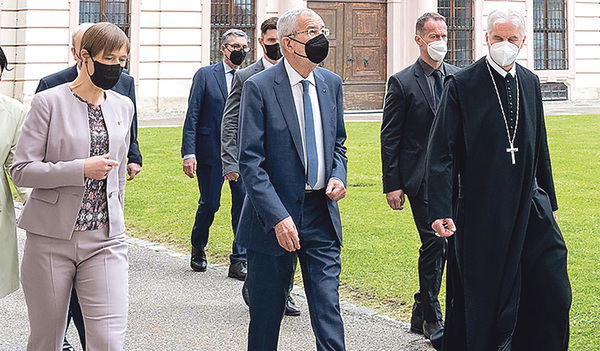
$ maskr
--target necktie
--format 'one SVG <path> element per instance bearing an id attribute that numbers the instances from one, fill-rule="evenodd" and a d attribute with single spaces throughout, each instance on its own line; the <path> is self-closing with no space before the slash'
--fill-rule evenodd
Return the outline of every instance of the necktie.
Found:
<path id="1" fill-rule="evenodd" d="M 434 70 L 433 73 L 435 80 L 435 90 L 434 94 L 435 100 L 435 105 L 436 109 L 437 109 L 441 95 L 443 88 L 443 82 L 442 75 L 441 71 L 437 70 Z"/>
<path id="2" fill-rule="evenodd" d="M 232 77 L 230 81 L 230 82 L 227 87 L 228 89 L 228 93 L 230 92 L 232 87 L 233 81 L 235 75 L 236 69 L 233 69 L 228 72 L 229 74 L 230 72 Z"/>
<path id="3" fill-rule="evenodd" d="M 318 174 L 318 160 L 316 146 L 316 141 L 312 106 L 309 91 L 310 82 L 306 80 L 302 80 L 303 94 L 303 106 L 305 122 L 305 132 L 307 159 L 307 184 L 312 187 L 316 185 Z"/>

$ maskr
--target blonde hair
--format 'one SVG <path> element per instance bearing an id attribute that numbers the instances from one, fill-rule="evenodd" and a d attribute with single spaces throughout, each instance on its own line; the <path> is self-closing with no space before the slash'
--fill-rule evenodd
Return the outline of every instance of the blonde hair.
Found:
<path id="1" fill-rule="evenodd" d="M 81 46 L 80 50 L 85 49 L 90 55 L 92 57 L 102 53 L 110 53 L 121 49 L 125 47 L 128 54 L 129 53 L 130 47 L 129 41 L 125 33 L 118 27 L 112 23 L 104 22 L 100 22 L 85 30 L 81 42 Z"/>

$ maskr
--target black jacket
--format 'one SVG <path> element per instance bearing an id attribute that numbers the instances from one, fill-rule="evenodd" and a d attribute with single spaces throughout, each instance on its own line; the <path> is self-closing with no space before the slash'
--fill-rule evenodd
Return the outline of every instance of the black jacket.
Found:
<path id="1" fill-rule="evenodd" d="M 430 130 L 435 114 L 433 96 L 428 84 L 426 76 L 418 60 L 412 65 L 393 75 L 389 78 L 383 113 L 383 121 L 381 131 L 381 146 L 383 191 L 386 193 L 401 189 L 408 195 L 417 195 L 425 175 L 426 161 L 426 154 Z M 443 62 L 443 66 L 447 77 L 457 72 L 460 68 Z"/>

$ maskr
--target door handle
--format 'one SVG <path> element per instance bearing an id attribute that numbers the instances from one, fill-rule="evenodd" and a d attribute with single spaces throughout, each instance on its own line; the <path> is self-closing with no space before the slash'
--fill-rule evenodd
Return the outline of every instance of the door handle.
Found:
<path id="1" fill-rule="evenodd" d="M 346 57 L 346 65 L 349 65 L 353 60 L 348 54 Z"/>

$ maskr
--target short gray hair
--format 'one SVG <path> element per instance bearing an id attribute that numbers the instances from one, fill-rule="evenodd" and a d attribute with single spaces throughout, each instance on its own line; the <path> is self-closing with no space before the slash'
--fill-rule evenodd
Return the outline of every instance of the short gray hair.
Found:
<path id="1" fill-rule="evenodd" d="M 247 40 L 248 40 L 248 36 L 247 35 L 244 31 L 237 29 L 229 29 L 222 35 L 221 40 L 221 45 L 228 43 L 231 36 L 239 37 L 243 37 Z"/>
<path id="2" fill-rule="evenodd" d="M 84 22 L 79 25 L 73 30 L 71 35 L 72 47 L 75 48 L 75 39 L 78 33 L 81 31 L 85 32 L 88 29 L 92 26 L 94 25 L 94 23 Z"/>
<path id="3" fill-rule="evenodd" d="M 524 37 L 526 33 L 526 24 L 524 16 L 520 11 L 513 10 L 513 9 L 508 8 L 506 9 L 497 9 L 491 12 L 488 16 L 488 23 L 487 32 L 490 33 L 494 28 L 498 24 L 509 23 L 515 25 L 518 29 L 522 37 Z"/>
<path id="4" fill-rule="evenodd" d="M 283 38 L 294 34 L 298 26 L 298 18 L 304 15 L 316 16 L 321 18 L 315 11 L 309 8 L 298 9 L 290 10 L 284 13 L 279 19 L 277 23 L 278 37 L 280 43 Z"/>
<path id="5" fill-rule="evenodd" d="M 431 20 L 438 21 L 442 21 L 446 24 L 446 18 L 440 14 L 435 12 L 428 12 L 426 13 L 425 13 L 417 19 L 415 33 L 420 36 L 423 34 L 423 29 L 425 25 L 426 22 L 431 19 Z"/>

